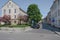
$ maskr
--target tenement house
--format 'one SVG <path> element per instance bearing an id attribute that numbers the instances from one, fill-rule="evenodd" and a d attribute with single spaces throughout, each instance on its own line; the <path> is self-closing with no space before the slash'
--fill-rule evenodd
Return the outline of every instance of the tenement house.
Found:
<path id="1" fill-rule="evenodd" d="M 23 11 L 16 3 L 11 0 L 9 0 L 2 8 L 2 16 L 6 15 L 10 15 L 11 19 L 11 21 L 10 19 L 11 24 L 18 24 L 19 23 L 18 16 L 23 16 L 23 17 L 27 16 L 26 12 Z M 21 21 L 21 23 L 26 23 L 23 21 Z"/>

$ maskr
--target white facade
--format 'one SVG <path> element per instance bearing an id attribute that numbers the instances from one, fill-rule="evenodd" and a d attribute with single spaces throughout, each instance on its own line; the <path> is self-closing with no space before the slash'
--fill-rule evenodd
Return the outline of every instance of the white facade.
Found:
<path id="1" fill-rule="evenodd" d="M 51 11 L 49 11 L 46 17 L 47 23 L 50 24 L 51 24 Z"/>
<path id="2" fill-rule="evenodd" d="M 16 24 L 14 23 L 18 24 L 18 20 L 15 19 L 17 19 L 19 15 L 23 15 L 21 16 L 28 15 L 26 13 L 21 10 L 17 4 L 16 4 L 11 0 L 10 0 L 3 6 L 2 11 L 2 16 L 6 15 L 10 15 L 11 17 L 11 24 Z"/>
<path id="3" fill-rule="evenodd" d="M 55 0 L 52 6 L 50 12 L 51 10 L 51 24 L 57 26 L 55 27 L 60 27 L 60 0 Z M 54 19 L 54 23 L 53 21 Z"/>

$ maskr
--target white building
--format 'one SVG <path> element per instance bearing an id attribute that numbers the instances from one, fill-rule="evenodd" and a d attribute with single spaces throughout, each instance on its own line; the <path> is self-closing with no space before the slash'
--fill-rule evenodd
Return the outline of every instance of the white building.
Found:
<path id="1" fill-rule="evenodd" d="M 49 11 L 46 17 L 47 23 L 50 24 L 51 24 L 51 11 Z"/>
<path id="2" fill-rule="evenodd" d="M 60 0 L 55 0 L 51 8 L 50 7 L 51 15 L 51 24 L 57 26 L 55 27 L 60 27 Z"/>
<path id="3" fill-rule="evenodd" d="M 19 20 L 17 20 L 18 16 L 21 15 L 22 16 L 27 15 L 26 12 L 23 11 L 16 3 L 11 0 L 9 0 L 2 8 L 2 16 L 6 15 L 10 15 L 11 17 L 11 24 L 18 24 Z"/>

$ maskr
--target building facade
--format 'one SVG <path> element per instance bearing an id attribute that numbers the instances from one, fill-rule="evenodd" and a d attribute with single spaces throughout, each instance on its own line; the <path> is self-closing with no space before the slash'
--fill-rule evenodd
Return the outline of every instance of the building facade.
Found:
<path id="1" fill-rule="evenodd" d="M 47 23 L 50 24 L 51 24 L 51 11 L 49 11 L 46 17 Z"/>
<path id="2" fill-rule="evenodd" d="M 10 15 L 11 18 L 10 22 L 11 20 L 11 24 L 18 24 L 19 22 L 18 17 L 21 16 L 27 16 L 26 12 L 23 11 L 16 3 L 11 0 L 9 0 L 2 8 L 2 17 L 5 15 Z M 23 21 L 22 20 L 22 22 L 23 22 Z"/>
<path id="3" fill-rule="evenodd" d="M 56 27 L 60 27 L 60 0 L 55 0 L 53 4 L 50 9 L 51 13 L 51 25 L 55 25 Z"/>

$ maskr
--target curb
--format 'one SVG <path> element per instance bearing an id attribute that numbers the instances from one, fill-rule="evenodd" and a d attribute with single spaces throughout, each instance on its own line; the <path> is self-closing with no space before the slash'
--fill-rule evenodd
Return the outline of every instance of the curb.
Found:
<path id="1" fill-rule="evenodd" d="M 57 32 L 55 31 L 56 34 L 60 36 L 60 32 Z"/>

